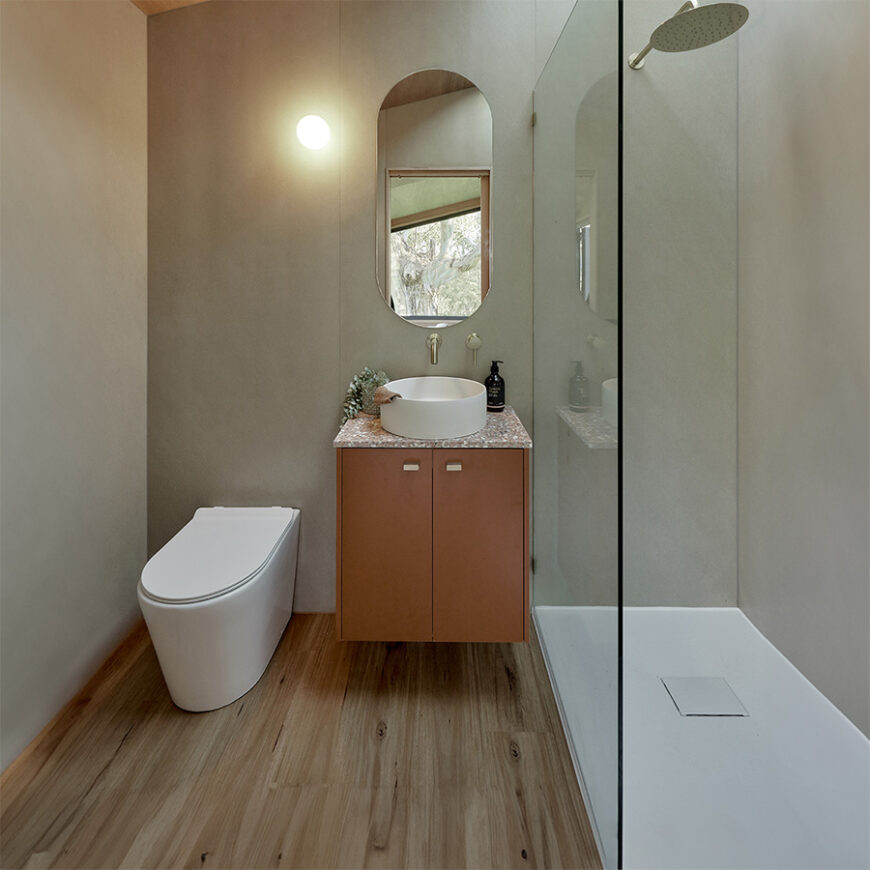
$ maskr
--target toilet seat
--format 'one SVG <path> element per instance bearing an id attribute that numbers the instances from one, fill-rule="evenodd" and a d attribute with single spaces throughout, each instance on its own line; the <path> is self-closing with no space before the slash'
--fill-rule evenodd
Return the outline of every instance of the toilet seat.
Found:
<path id="1" fill-rule="evenodd" d="M 261 571 L 293 524 L 299 513 L 295 508 L 201 508 L 196 511 L 192 520 L 147 562 L 141 576 L 141 589 L 148 598 L 166 604 L 192 604 L 223 596 L 246 584 Z"/>

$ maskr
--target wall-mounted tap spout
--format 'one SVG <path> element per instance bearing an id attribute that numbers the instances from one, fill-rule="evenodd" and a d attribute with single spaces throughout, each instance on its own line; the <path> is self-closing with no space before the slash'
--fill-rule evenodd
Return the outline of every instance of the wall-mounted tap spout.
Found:
<path id="1" fill-rule="evenodd" d="M 436 332 L 432 332 L 427 338 L 426 343 L 430 350 L 430 365 L 438 365 L 438 349 L 442 341 L 440 335 Z"/>

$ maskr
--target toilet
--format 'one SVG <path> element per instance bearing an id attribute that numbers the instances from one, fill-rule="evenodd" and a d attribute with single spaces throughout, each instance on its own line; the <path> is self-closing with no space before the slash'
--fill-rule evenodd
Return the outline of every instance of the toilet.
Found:
<path id="1" fill-rule="evenodd" d="M 172 702 L 186 711 L 203 712 L 230 704 L 252 688 L 265 671 L 292 613 L 298 544 L 300 511 L 291 507 L 243 508 L 213 507 L 197 509 L 191 521 L 145 564 L 137 590 L 138 598 Z"/>

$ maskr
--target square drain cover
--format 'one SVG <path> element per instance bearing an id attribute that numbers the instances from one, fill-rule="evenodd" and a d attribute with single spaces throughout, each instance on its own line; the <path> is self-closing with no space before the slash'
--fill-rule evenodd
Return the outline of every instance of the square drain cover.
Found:
<path id="1" fill-rule="evenodd" d="M 681 716 L 712 716 L 747 717 L 749 713 L 723 677 L 662 677 L 661 680 L 669 694 Z"/>

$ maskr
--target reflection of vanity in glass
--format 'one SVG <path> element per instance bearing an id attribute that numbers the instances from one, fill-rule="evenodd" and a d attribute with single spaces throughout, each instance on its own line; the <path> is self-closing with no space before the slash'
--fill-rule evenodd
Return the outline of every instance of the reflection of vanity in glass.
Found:
<path id="1" fill-rule="evenodd" d="M 466 77 L 443 70 L 426 70 L 406 77 L 391 90 L 382 103 L 378 121 L 377 275 L 381 292 L 390 309 L 410 323 L 435 329 L 463 321 L 477 310 L 489 292 L 491 280 L 490 189 L 492 154 L 492 120 L 489 106 L 480 91 Z"/>

